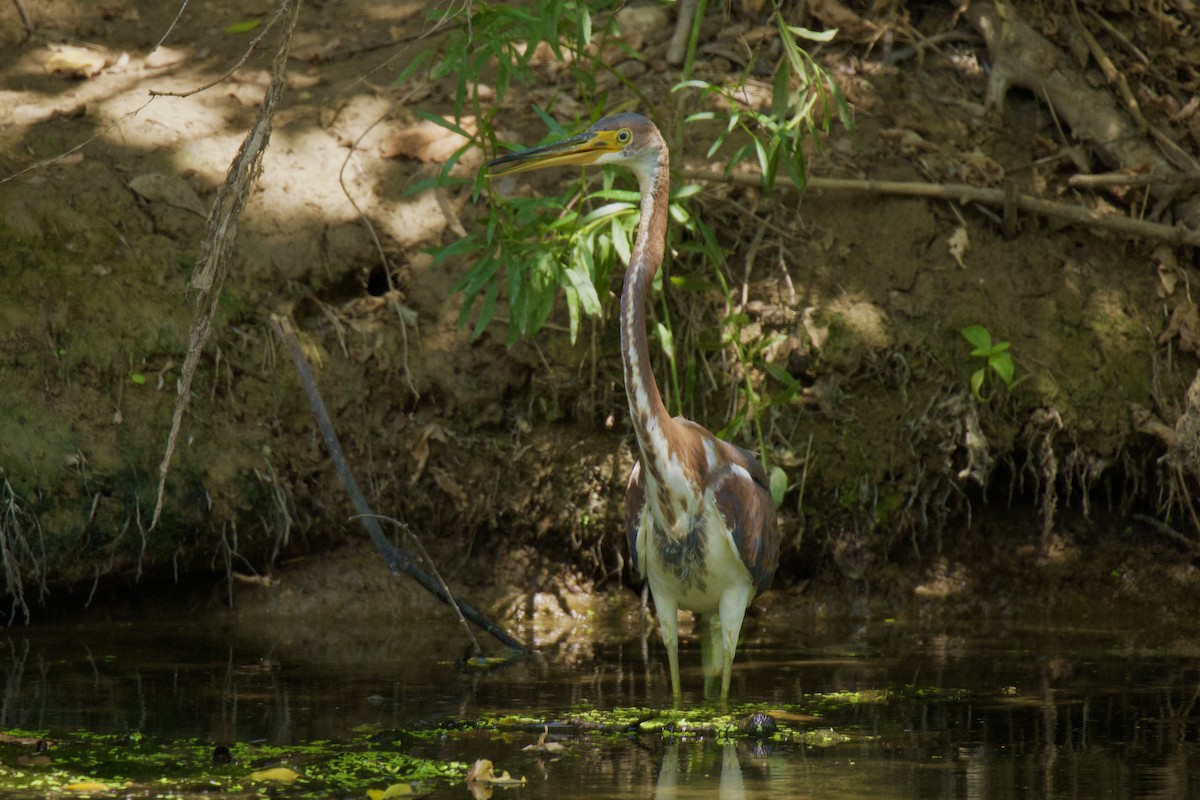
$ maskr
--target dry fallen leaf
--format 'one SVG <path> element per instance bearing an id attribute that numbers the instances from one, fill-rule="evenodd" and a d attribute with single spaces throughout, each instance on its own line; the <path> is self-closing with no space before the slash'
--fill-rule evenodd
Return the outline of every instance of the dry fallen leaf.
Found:
<path id="1" fill-rule="evenodd" d="M 487 759 L 479 759 L 472 766 L 464 780 L 468 783 L 478 783 L 496 786 L 515 786 L 524 785 L 526 781 L 522 778 L 518 779 L 511 777 L 508 771 L 502 771 L 500 775 L 495 774 L 493 763 Z"/>
<path id="2" fill-rule="evenodd" d="M 264 782 L 292 783 L 300 777 L 298 773 L 286 767 L 277 767 L 269 769 L 253 772 L 246 778 L 251 781 Z"/>
<path id="3" fill-rule="evenodd" d="M 45 62 L 45 70 L 51 74 L 58 73 L 66 73 L 74 77 L 91 78 L 100 73 L 106 67 L 106 59 L 104 55 L 88 48 L 64 45 L 59 47 Z"/>
<path id="4" fill-rule="evenodd" d="M 466 492 L 457 481 L 445 470 L 440 468 L 436 468 L 431 471 L 435 482 L 441 491 L 445 494 L 460 508 L 465 508 L 468 504 L 468 496 Z"/>
<path id="5" fill-rule="evenodd" d="M 969 239 L 965 226 L 960 226 L 954 232 L 947 241 L 950 254 L 957 262 L 960 268 L 966 269 L 963 257 L 969 248 Z"/>
<path id="6" fill-rule="evenodd" d="M 838 29 L 840 33 L 854 41 L 858 41 L 876 37 L 878 29 L 874 23 L 857 14 L 846 5 L 838 0 L 817 0 L 811 5 L 810 12 L 815 18 L 828 27 Z"/>
<path id="7" fill-rule="evenodd" d="M 977 149 L 963 156 L 963 170 L 965 181 L 970 185 L 995 186 L 1003 182 L 1005 172 L 1003 166 Z"/>
<path id="8" fill-rule="evenodd" d="M 266 94 L 266 88 L 252 83 L 233 83 L 226 92 L 227 96 L 231 97 L 244 107 L 249 108 L 256 108 L 264 102 Z"/>
<path id="9" fill-rule="evenodd" d="M 369 789 L 367 793 L 369 800 L 390 800 L 401 797 L 409 797 L 413 795 L 413 790 L 411 785 L 407 783 L 398 783 L 390 786 L 384 790 Z"/>
<path id="10" fill-rule="evenodd" d="M 1184 352 L 1200 352 L 1200 310 L 1192 300 L 1185 300 L 1177 305 L 1173 311 L 1165 329 L 1157 336 L 1157 342 L 1161 345 L 1178 336 L 1179 340 L 1178 348 Z"/>
<path id="11" fill-rule="evenodd" d="M 243 573 L 233 570 L 232 575 L 235 580 L 242 583 L 261 586 L 269 588 L 273 585 L 273 580 L 270 575 L 252 575 Z"/>
<path id="12" fill-rule="evenodd" d="M 1154 255 L 1158 263 L 1156 269 L 1159 280 L 1157 291 L 1158 298 L 1166 298 L 1173 294 L 1178 283 L 1186 280 L 1186 275 L 1180 267 L 1176 258 L 1170 246 L 1164 244 L 1155 248 Z"/>
<path id="13" fill-rule="evenodd" d="M 936 150 L 935 146 L 925 140 L 921 134 L 911 128 L 898 128 L 884 129 L 879 134 L 880 138 L 893 143 L 902 155 L 911 156 L 909 157 Z"/>
<path id="14" fill-rule="evenodd" d="M 815 319 L 815 307 L 809 307 L 804 310 L 802 317 L 802 324 L 808 337 L 812 348 L 818 351 L 822 348 L 829 335 L 830 330 L 829 326 L 824 326 L 818 325 Z"/>
<path id="15" fill-rule="evenodd" d="M 189 56 L 189 51 L 179 48 L 174 48 L 161 45 L 148 53 L 142 65 L 148 69 L 158 69 L 183 63 Z"/>
<path id="16" fill-rule="evenodd" d="M 410 477 L 410 484 L 414 484 L 419 480 L 425 469 L 431 452 L 430 441 L 447 443 L 447 436 L 445 430 L 440 426 L 434 423 L 430 423 L 423 426 L 420 430 L 415 441 L 410 442 L 406 447 L 416 463 L 415 469 Z"/>
<path id="17" fill-rule="evenodd" d="M 329 39 L 312 42 L 292 48 L 288 56 L 294 60 L 307 63 L 317 63 L 327 61 L 338 49 L 341 45 L 340 38 L 334 37 Z"/>

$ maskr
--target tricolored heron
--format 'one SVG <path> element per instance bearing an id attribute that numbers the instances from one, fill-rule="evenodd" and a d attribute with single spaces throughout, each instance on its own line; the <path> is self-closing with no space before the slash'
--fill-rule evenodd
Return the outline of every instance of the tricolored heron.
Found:
<path id="1" fill-rule="evenodd" d="M 640 222 L 621 296 L 620 329 L 626 391 L 641 458 L 633 469 L 626 492 L 625 519 L 630 555 L 639 572 L 650 584 L 669 661 L 673 695 L 681 696 L 678 659 L 678 610 L 698 612 L 706 682 L 721 675 L 721 700 L 727 700 L 733 660 L 745 612 L 755 596 L 770 584 L 778 563 L 779 539 L 776 516 L 763 468 L 751 452 L 724 441 L 693 421 L 668 415 L 650 365 L 645 306 L 649 286 L 663 259 L 669 199 L 669 151 L 656 125 L 635 113 L 620 113 L 603 118 L 584 132 L 559 142 L 506 155 L 487 164 L 491 176 L 553 166 L 620 163 L 635 172 L 641 191 Z"/>

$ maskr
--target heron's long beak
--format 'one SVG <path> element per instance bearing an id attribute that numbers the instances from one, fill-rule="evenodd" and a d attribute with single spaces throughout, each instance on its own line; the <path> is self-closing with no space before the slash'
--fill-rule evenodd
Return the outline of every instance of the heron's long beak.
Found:
<path id="1" fill-rule="evenodd" d="M 593 164 L 603 153 L 616 152 L 621 149 L 615 138 L 615 131 L 593 131 L 589 130 L 561 141 L 505 155 L 488 163 L 489 176 L 501 175 L 548 167 Z"/>

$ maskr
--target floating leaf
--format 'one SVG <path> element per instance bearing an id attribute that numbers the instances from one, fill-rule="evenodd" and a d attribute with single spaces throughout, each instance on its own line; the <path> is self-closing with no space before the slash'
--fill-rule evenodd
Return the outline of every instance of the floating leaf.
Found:
<path id="1" fill-rule="evenodd" d="M 486 784 L 496 786 L 509 786 L 524 785 L 526 781 L 522 778 L 518 779 L 511 777 L 507 771 L 502 771 L 499 775 L 495 774 L 493 763 L 487 759 L 479 759 L 472 766 L 465 779 L 468 784 L 473 783 Z"/>
<path id="2" fill-rule="evenodd" d="M 69 791 L 85 793 L 92 792 L 102 792 L 111 790 L 113 787 L 101 782 L 95 781 L 82 781 L 70 784 L 63 787 L 64 791 Z"/>
<path id="3" fill-rule="evenodd" d="M 487 670 L 506 665 L 512 662 L 511 657 L 501 656 L 473 656 L 466 659 L 464 663 L 467 668 L 472 669 Z"/>
<path id="4" fill-rule="evenodd" d="M 264 782 L 292 783 L 300 777 L 298 773 L 286 767 L 277 767 L 268 769 L 257 771 L 250 774 L 247 779 L 251 781 Z"/>
<path id="5" fill-rule="evenodd" d="M 384 790 L 370 789 L 367 793 L 369 800 L 394 800 L 392 798 L 409 797 L 414 794 L 412 787 L 409 783 L 398 783 L 390 786 Z"/>

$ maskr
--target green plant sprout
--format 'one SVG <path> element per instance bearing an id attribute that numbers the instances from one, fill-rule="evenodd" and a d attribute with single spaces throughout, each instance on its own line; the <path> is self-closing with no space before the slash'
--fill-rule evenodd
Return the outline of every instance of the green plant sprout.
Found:
<path id="1" fill-rule="evenodd" d="M 781 59 L 774 74 L 770 109 L 764 112 L 746 102 L 745 83 L 750 76 L 749 69 L 733 84 L 713 84 L 700 80 L 687 80 L 675 85 L 673 92 L 694 87 L 706 95 L 716 94 L 728 110 L 699 112 L 689 116 L 684 122 L 715 121 L 724 122 L 724 130 L 713 141 L 706 154 L 709 159 L 737 132 L 747 140 L 726 160 L 726 175 L 751 154 L 757 158 L 764 193 L 771 193 L 780 169 L 799 190 L 806 183 L 806 165 L 802 144 L 807 137 L 818 145 L 817 133 L 827 133 L 835 114 L 848 129 L 852 124 L 845 99 L 837 84 L 800 44 L 801 40 L 823 43 L 832 40 L 837 30 L 816 31 L 788 25 L 778 10 L 775 19 L 786 57 Z"/>
<path id="2" fill-rule="evenodd" d="M 984 359 L 985 363 L 971 375 L 970 383 L 972 391 L 977 398 L 983 400 L 982 389 L 989 368 L 1003 381 L 1006 387 L 1011 387 L 1016 367 L 1009 352 L 1010 342 L 993 342 L 991 334 L 988 329 L 980 325 L 971 325 L 961 331 L 962 335 L 974 348 L 970 353 L 971 357 Z"/>

